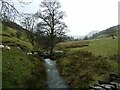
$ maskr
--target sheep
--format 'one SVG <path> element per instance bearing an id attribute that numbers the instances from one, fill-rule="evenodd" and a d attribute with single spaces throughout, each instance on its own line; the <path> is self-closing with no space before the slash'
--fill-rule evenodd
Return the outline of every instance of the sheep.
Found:
<path id="1" fill-rule="evenodd" d="M 10 50 L 11 48 L 9 46 L 5 46 L 5 50 L 6 49 Z"/>
<path id="2" fill-rule="evenodd" d="M 30 53 L 27 53 L 27 55 L 32 55 L 31 51 Z"/>
<path id="3" fill-rule="evenodd" d="M 20 46 L 19 48 L 18 46 L 17 49 L 21 50 Z"/>
<path id="4" fill-rule="evenodd" d="M 5 46 L 4 45 L 0 45 L 0 49 L 4 48 Z"/>
<path id="5" fill-rule="evenodd" d="M 9 50 L 12 49 L 8 46 L 0 45 L 0 48 L 4 48 Z"/>
<path id="6" fill-rule="evenodd" d="M 55 51 L 55 53 L 63 53 L 63 51 Z"/>
<path id="7" fill-rule="evenodd" d="M 38 52 L 34 52 L 34 55 L 38 54 Z"/>

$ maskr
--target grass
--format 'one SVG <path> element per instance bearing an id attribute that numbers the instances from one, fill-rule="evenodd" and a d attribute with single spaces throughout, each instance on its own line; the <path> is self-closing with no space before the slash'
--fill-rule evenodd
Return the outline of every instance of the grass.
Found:
<path id="1" fill-rule="evenodd" d="M 55 50 L 64 50 L 73 48 L 75 49 L 78 48 L 76 49 L 87 46 L 89 43 L 89 41 L 67 41 L 65 42 L 59 43 L 55 48 Z"/>
<path id="2" fill-rule="evenodd" d="M 106 59 L 102 57 L 98 57 L 94 55 L 90 52 L 84 51 L 77 51 L 75 52 L 67 53 L 67 55 L 65 57 L 61 58 L 58 60 L 57 61 L 59 69 L 59 72 L 60 70 L 62 76 L 63 76 L 67 84 L 71 86 L 69 87 L 76 88 L 88 88 L 89 85 L 93 85 L 97 83 L 98 80 L 107 80 L 109 78 L 109 74 L 112 73 L 116 73 L 117 71 L 117 62 L 115 62 L 111 60 L 106 60 Z"/>
<path id="3" fill-rule="evenodd" d="M 0 89 L 2 89 L 2 51 L 0 49 Z"/>
<path id="4" fill-rule="evenodd" d="M 36 87 L 46 87 L 44 86 L 46 85 L 45 82 L 46 76 L 45 72 L 45 68 L 43 64 L 43 62 L 37 60 L 39 59 L 32 57 L 29 56 L 21 50 L 21 51 L 14 47 L 10 47 L 12 48 L 9 50 L 3 49 L 3 51 L 2 56 L 3 54 L 2 61 L 2 68 L 3 66 L 2 71 L 3 81 L 2 85 L 3 83 L 3 88 L 21 88 L 28 87 L 26 88 L 33 87 L 35 88 L 35 86 L 32 85 L 34 84 L 28 85 L 26 83 L 28 80 L 30 84 L 31 83 L 33 82 L 29 79 L 32 79 L 34 77 L 37 79 L 35 80 L 39 80 L 39 86 Z M 38 70 L 32 74 L 31 74 L 34 70 Z M 36 72 L 39 76 L 39 77 L 35 75 L 37 74 L 35 74 Z M 31 77 L 31 78 L 29 77 L 30 75 Z M 35 82 L 34 83 L 35 85 Z"/>
<path id="5" fill-rule="evenodd" d="M 71 42 L 67 42 L 61 43 L 56 47 L 56 51 L 57 50 L 61 49 L 59 50 L 65 50 L 65 49 L 70 51 L 71 52 L 82 51 L 80 50 L 85 51 L 89 51 L 96 55 L 97 56 L 101 56 L 99 55 L 106 57 L 112 56 L 118 54 L 118 38 L 116 37 L 115 39 L 109 38 L 104 38 L 91 40 L 81 41 L 77 41 L 77 42 L 75 41 Z"/>
<path id="6" fill-rule="evenodd" d="M 24 41 L 19 39 L 15 37 L 11 37 L 10 35 L 10 37 L 6 36 L 2 36 L 2 40 L 3 44 L 5 43 L 7 45 L 12 45 L 19 46 L 30 51 L 31 49 L 32 51 L 33 47 L 31 43 L 29 42 Z"/>
<path id="7" fill-rule="evenodd" d="M 119 66 L 117 61 L 115 57 L 111 59 L 114 55 L 118 55 L 118 40 L 116 37 L 115 39 L 109 38 L 102 38 L 100 39 L 91 40 L 81 41 L 77 41 L 60 43 L 56 48 L 58 50 L 64 50 L 66 51 L 65 56 L 58 59 L 57 61 L 59 70 L 64 78 L 66 82 L 66 83 L 70 85 L 70 87 L 75 88 L 88 88 L 89 85 L 93 85 L 97 83 L 98 80 L 102 80 L 104 81 L 108 80 L 109 76 L 110 73 L 114 73 L 117 74 L 118 72 L 118 66 Z"/>
<path id="8" fill-rule="evenodd" d="M 26 32 L 25 31 L 21 31 L 17 30 L 13 28 L 8 27 L 4 25 L 3 24 L 1 30 L 2 28 L 2 32 L 0 32 L 0 33 L 2 36 L 2 38 L 0 38 L 0 42 L 1 40 L 3 44 L 8 45 L 13 45 L 17 46 L 17 45 L 23 48 L 28 50 L 32 50 L 33 48 L 32 44 L 29 42 L 26 36 Z M 19 39 L 16 35 L 16 32 L 18 32 L 18 31 L 22 34 L 21 35 Z"/>
<path id="9" fill-rule="evenodd" d="M 7 27 L 3 25 L 2 30 L 2 34 L 6 34 L 9 35 L 14 34 L 18 31 L 12 28 L 8 27 Z"/>
<path id="10" fill-rule="evenodd" d="M 2 87 L 5 88 L 42 88 L 46 87 L 46 72 L 45 68 L 44 63 L 42 60 L 37 57 L 33 55 L 30 56 L 25 53 L 35 50 L 33 49 L 38 47 L 32 45 L 28 40 L 26 37 L 26 32 L 21 31 L 22 35 L 20 38 L 17 38 L 15 35 L 18 30 L 8 27 L 4 27 L 4 28 L 0 36 L 2 35 L 2 39 L 1 37 L 0 40 L 2 43 L 2 44 L 6 46 L 7 45 L 12 49 L 8 50 L 4 48 L 3 50 L 2 48 Z M 20 47 L 21 49 L 17 48 Z"/>
<path id="11" fill-rule="evenodd" d="M 17 33 L 21 34 L 20 35 L 19 39 L 21 39 L 21 40 L 29 42 L 28 38 L 27 37 L 26 31 L 22 30 L 17 30 L 13 28 L 8 27 L 3 25 L 2 28 L 2 32 L 0 32 L 0 34 L 7 35 L 19 38 L 17 37 Z"/>
<path id="12" fill-rule="evenodd" d="M 30 74 L 31 72 L 32 67 L 31 66 L 31 61 L 30 63 L 29 58 L 22 53 L 21 54 L 18 50 L 14 49 L 15 50 L 10 51 L 12 50 L 8 51 L 9 50 L 3 50 L 3 59 L 2 57 L 3 66 L 2 64 L 3 69 L 3 73 L 2 71 L 3 75 L 3 88 L 11 88 L 9 87 L 13 88 L 16 86 L 13 86 L 19 83 L 23 81 L 19 81 L 22 80 L 23 76 L 25 75 L 25 76 Z M 25 58 L 20 57 L 22 56 Z"/>
<path id="13" fill-rule="evenodd" d="M 109 34 L 104 34 L 100 35 L 96 37 L 97 39 L 101 38 L 105 38 L 109 36 Z"/>
<path id="14" fill-rule="evenodd" d="M 103 39 L 95 40 L 91 41 L 91 44 L 90 42 L 89 47 L 85 47 L 80 49 L 82 50 L 89 51 L 93 53 L 98 56 L 100 55 L 106 57 L 108 57 L 118 54 L 118 39 L 117 38 L 115 39 L 109 38 L 105 38 Z"/>

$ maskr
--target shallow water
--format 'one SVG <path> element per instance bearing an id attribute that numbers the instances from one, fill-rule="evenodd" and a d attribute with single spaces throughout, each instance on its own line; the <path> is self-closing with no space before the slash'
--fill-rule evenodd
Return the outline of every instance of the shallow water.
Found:
<path id="1" fill-rule="evenodd" d="M 56 66 L 56 61 L 48 59 L 44 59 L 46 68 L 47 68 L 48 79 L 47 82 L 49 88 L 68 88 L 68 87 L 65 83 L 63 79 L 60 75 L 60 74 L 57 69 Z"/>

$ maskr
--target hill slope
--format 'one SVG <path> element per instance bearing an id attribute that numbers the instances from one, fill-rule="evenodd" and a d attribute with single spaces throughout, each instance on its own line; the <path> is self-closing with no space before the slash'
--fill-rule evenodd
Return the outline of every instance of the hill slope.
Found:
<path id="1" fill-rule="evenodd" d="M 98 33 L 99 31 L 96 30 L 94 31 L 89 32 L 89 33 L 85 36 L 90 37 L 94 34 Z"/>
<path id="2" fill-rule="evenodd" d="M 26 31 L 24 30 L 20 27 L 19 27 L 13 23 L 11 24 L 14 24 L 14 27 L 8 24 L 8 25 L 3 23 L 2 33 L 0 33 L 1 36 L 2 34 L 2 40 L 0 40 L 4 46 L 8 47 L 11 49 L 3 48 L 2 51 L 2 83 L 2 87 L 5 88 L 41 88 L 46 87 L 46 72 L 45 68 L 44 63 L 41 59 L 39 59 L 38 55 L 28 55 L 27 53 L 34 50 L 34 47 L 38 48 L 37 47 L 32 45 L 29 41 L 26 36 Z M 17 37 L 16 33 L 18 32 L 18 31 L 22 32 L 21 33 L 20 37 Z M 19 29 L 19 28 L 21 28 L 20 31 Z"/>
<path id="3" fill-rule="evenodd" d="M 108 28 L 107 29 L 102 31 L 95 34 L 92 34 L 94 35 L 90 37 L 90 39 L 101 38 L 111 37 L 113 35 L 114 36 L 118 36 L 118 27 L 120 27 L 118 24 L 117 26 L 115 26 Z"/>

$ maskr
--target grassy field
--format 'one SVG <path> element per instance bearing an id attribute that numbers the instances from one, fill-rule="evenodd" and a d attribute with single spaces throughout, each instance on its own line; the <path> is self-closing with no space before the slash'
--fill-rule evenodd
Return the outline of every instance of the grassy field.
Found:
<path id="1" fill-rule="evenodd" d="M 114 39 L 110 38 L 103 38 L 101 39 L 91 40 L 88 47 L 78 48 L 72 48 L 71 50 L 75 51 L 80 49 L 81 50 L 89 51 L 96 55 L 97 56 L 102 55 L 100 56 L 109 57 L 115 55 L 118 53 L 118 38 Z"/>
<path id="2" fill-rule="evenodd" d="M 61 74 L 64 78 L 66 82 L 66 83 L 70 85 L 70 87 L 77 88 L 88 88 L 89 85 L 93 85 L 97 83 L 98 80 L 107 80 L 109 79 L 109 75 L 110 73 L 114 73 L 117 74 L 118 72 L 118 63 L 115 56 L 118 54 L 118 40 L 117 38 L 113 39 L 109 38 L 102 38 L 100 39 L 91 40 L 81 41 L 77 41 L 60 43 L 56 48 L 58 50 L 62 50 L 66 51 L 65 56 L 57 60 L 59 71 L 60 69 Z"/>
<path id="3" fill-rule="evenodd" d="M 108 57 L 114 55 L 116 55 L 118 52 L 118 38 L 113 39 L 111 38 L 103 38 L 99 39 L 90 40 L 82 41 L 76 41 L 64 42 L 57 45 L 56 50 L 69 50 L 69 52 L 82 51 L 80 50 L 85 51 L 89 51 L 96 55 L 97 56 L 102 55 L 100 56 Z"/>

